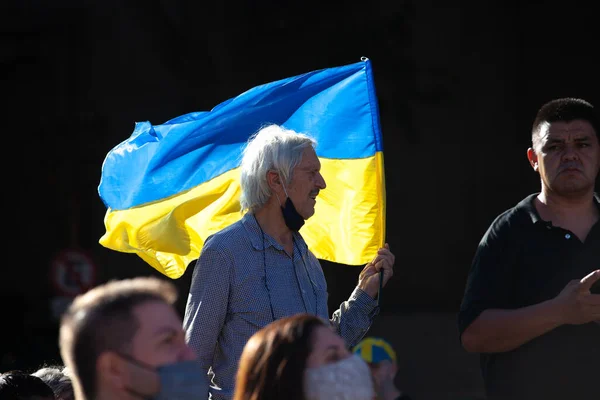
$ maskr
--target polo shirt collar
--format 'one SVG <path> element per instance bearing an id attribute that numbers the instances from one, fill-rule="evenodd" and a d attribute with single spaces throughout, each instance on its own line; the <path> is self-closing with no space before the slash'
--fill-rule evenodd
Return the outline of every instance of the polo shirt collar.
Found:
<path id="1" fill-rule="evenodd" d="M 518 202 L 517 208 L 522 210 L 526 212 L 529 217 L 530 217 L 533 224 L 540 222 L 547 223 L 547 221 L 541 219 L 538 212 L 535 207 L 535 200 L 539 193 L 539 192 L 528 196 L 519 203 Z M 594 193 L 594 202 L 600 211 L 600 197 L 598 193 Z"/>

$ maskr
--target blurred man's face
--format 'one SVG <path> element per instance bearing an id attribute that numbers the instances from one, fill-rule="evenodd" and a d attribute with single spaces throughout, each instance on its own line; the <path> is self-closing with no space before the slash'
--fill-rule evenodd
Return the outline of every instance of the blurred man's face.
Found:
<path id="1" fill-rule="evenodd" d="M 191 348 L 186 344 L 182 321 L 172 306 L 161 301 L 150 301 L 134 307 L 133 313 L 138 323 L 138 328 L 133 340 L 129 356 L 150 369 L 128 361 L 127 376 L 123 378 L 128 382 L 127 386 L 141 393 L 156 393 L 160 388 L 159 376 L 150 368 L 154 368 L 182 361 L 192 360 L 196 358 L 195 354 Z"/>
<path id="2" fill-rule="evenodd" d="M 591 124 L 582 120 L 576 120 L 569 122 L 562 122 L 546 123 L 541 126 L 534 144 L 534 148 L 528 150 L 528 158 L 532 166 L 540 175 L 543 186 L 550 192 L 566 197 L 575 196 L 588 193 L 594 190 L 595 181 L 600 170 L 600 146 L 597 135 Z"/>
<path id="3" fill-rule="evenodd" d="M 377 363 L 369 363 L 369 367 L 373 376 L 376 386 L 387 380 L 393 380 L 396 374 L 397 370 L 397 366 L 393 361 L 389 360 L 384 360 Z"/>
<path id="4" fill-rule="evenodd" d="M 172 306 L 160 301 L 152 301 L 141 304 L 134 308 L 133 313 L 138 322 L 139 326 L 133 340 L 131 356 L 140 361 L 155 367 L 187 360 L 193 360 L 195 355 L 192 349 L 186 344 L 182 321 Z"/>

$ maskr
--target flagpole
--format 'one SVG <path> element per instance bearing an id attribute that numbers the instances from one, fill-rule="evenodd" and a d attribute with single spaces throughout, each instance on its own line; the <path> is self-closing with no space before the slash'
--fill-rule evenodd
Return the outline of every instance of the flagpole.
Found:
<path id="1" fill-rule="evenodd" d="M 383 284 L 383 270 L 382 268 L 379 272 L 379 289 L 378 294 L 377 305 L 380 309 L 381 303 L 382 292 Z"/>

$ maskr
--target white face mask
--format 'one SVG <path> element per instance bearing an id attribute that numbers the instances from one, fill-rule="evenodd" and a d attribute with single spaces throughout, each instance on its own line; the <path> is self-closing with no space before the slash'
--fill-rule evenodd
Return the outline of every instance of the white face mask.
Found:
<path id="1" fill-rule="evenodd" d="M 365 361 L 358 355 L 353 355 L 343 360 L 314 368 L 306 368 L 304 375 L 304 388 L 305 400 L 373 400 L 375 395 L 373 385 L 371 373 L 369 368 Z"/>

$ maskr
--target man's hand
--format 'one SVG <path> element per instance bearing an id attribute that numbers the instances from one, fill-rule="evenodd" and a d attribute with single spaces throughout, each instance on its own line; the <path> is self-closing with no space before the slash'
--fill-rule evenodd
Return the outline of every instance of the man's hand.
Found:
<path id="1" fill-rule="evenodd" d="M 393 275 L 393 266 L 395 261 L 395 257 L 391 252 L 389 248 L 389 244 L 386 243 L 383 248 L 380 248 L 376 257 L 369 263 L 365 265 L 359 276 L 358 287 L 374 298 L 376 298 L 379 288 L 379 271 L 383 269 L 383 287 Z"/>
<path id="2" fill-rule="evenodd" d="M 600 270 L 596 270 L 579 280 L 574 280 L 568 283 L 565 287 L 554 300 L 558 306 L 564 323 L 569 324 L 578 325 L 588 323 L 593 321 L 600 322 L 600 294 L 591 294 L 590 289 L 594 283 L 600 280 Z"/>

